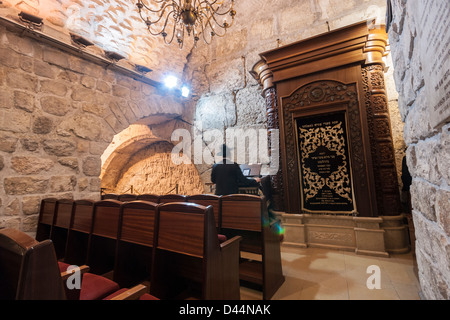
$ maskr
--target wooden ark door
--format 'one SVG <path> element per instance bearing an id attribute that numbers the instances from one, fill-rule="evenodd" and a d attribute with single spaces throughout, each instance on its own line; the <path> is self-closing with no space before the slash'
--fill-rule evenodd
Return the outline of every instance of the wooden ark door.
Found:
<path id="1" fill-rule="evenodd" d="M 345 83 L 334 80 L 316 80 L 300 86 L 288 95 L 280 97 L 281 143 L 284 147 L 282 152 L 283 172 L 286 211 L 296 213 L 329 214 L 340 214 L 370 216 L 374 215 L 370 184 L 369 169 L 371 164 L 366 162 L 366 151 L 364 147 L 364 124 L 359 104 L 357 83 Z"/>

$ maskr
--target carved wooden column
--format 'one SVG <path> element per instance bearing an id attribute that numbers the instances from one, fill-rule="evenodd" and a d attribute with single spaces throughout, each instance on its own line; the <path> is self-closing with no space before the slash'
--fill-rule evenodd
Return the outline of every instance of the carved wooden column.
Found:
<path id="1" fill-rule="evenodd" d="M 279 136 L 279 126 L 277 97 L 276 90 L 272 82 L 272 72 L 269 70 L 267 65 L 262 60 L 255 64 L 253 68 L 250 72 L 255 79 L 259 82 L 262 87 L 262 95 L 265 99 L 268 131 L 269 157 L 274 154 L 278 154 L 278 164 L 279 168 L 276 174 L 270 176 L 272 193 L 273 209 L 277 211 L 283 211 L 284 208 L 281 161 L 281 156 L 279 151 L 279 137 L 277 145 L 272 145 L 272 136 L 276 133 L 278 138 Z"/>
<path id="2" fill-rule="evenodd" d="M 397 215 L 401 212 L 399 188 L 397 177 L 394 146 L 392 137 L 390 119 L 388 107 L 388 99 L 386 93 L 384 77 L 384 67 L 381 57 L 371 54 L 366 60 L 366 65 L 362 67 L 362 79 L 364 91 L 364 98 L 368 128 L 370 139 L 370 144 L 375 187 L 376 191 L 376 199 L 378 211 L 386 215 Z M 373 43 L 366 46 L 366 51 L 377 51 L 377 45 Z"/>

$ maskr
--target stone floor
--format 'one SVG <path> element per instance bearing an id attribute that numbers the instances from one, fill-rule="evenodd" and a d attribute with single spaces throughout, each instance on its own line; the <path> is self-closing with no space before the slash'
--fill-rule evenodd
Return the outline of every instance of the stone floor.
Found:
<path id="1" fill-rule="evenodd" d="M 417 267 L 413 252 L 405 254 L 392 254 L 389 258 L 358 255 L 352 252 L 337 250 L 331 250 L 319 248 L 297 248 L 283 246 L 281 255 L 282 259 L 283 273 L 285 277 L 285 282 L 271 299 L 274 300 L 420 300 L 419 293 L 420 289 L 417 274 Z M 369 289 L 365 283 L 372 274 L 367 272 L 367 268 L 372 265 L 380 266 L 380 289 Z M 262 293 L 248 288 L 241 287 L 241 300 L 262 300 Z"/>

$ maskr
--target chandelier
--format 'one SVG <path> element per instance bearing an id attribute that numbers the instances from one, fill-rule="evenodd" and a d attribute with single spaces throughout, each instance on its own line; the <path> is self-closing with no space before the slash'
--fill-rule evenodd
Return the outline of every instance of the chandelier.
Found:
<path id="1" fill-rule="evenodd" d="M 236 13 L 233 8 L 234 4 L 234 0 L 214 0 L 210 1 L 206 0 L 138 0 L 137 5 L 141 19 L 145 22 L 150 33 L 155 36 L 162 35 L 166 44 L 171 44 L 175 38 L 180 47 L 183 47 L 185 34 L 193 37 L 195 48 L 200 37 L 209 45 L 215 36 L 222 37 L 226 34 L 227 29 L 232 26 Z M 226 16 L 231 16 L 231 22 L 227 21 Z"/>

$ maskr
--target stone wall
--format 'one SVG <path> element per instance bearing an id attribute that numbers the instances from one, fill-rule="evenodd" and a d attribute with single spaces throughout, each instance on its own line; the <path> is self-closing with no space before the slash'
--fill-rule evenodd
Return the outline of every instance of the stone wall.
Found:
<path id="1" fill-rule="evenodd" d="M 140 119 L 156 114 L 180 114 L 182 109 L 177 99 L 159 92 L 155 87 L 133 79 L 121 73 L 19 34 L 0 24 L 0 227 L 17 228 L 32 234 L 35 230 L 40 201 L 43 197 L 72 198 L 76 199 L 85 198 L 99 199 L 100 191 L 101 156 L 115 135 Z"/>
<path id="2" fill-rule="evenodd" d="M 416 241 L 416 252 L 423 297 L 427 299 L 450 299 L 450 138 L 450 108 L 449 101 L 450 69 L 449 48 L 450 44 L 448 27 L 450 14 L 450 5 L 447 1 L 393 0 L 392 4 L 393 10 L 393 19 L 389 33 L 395 71 L 395 81 L 399 94 L 399 108 L 402 119 L 405 123 L 404 136 L 407 147 L 407 163 L 413 179 L 411 193 Z"/>

